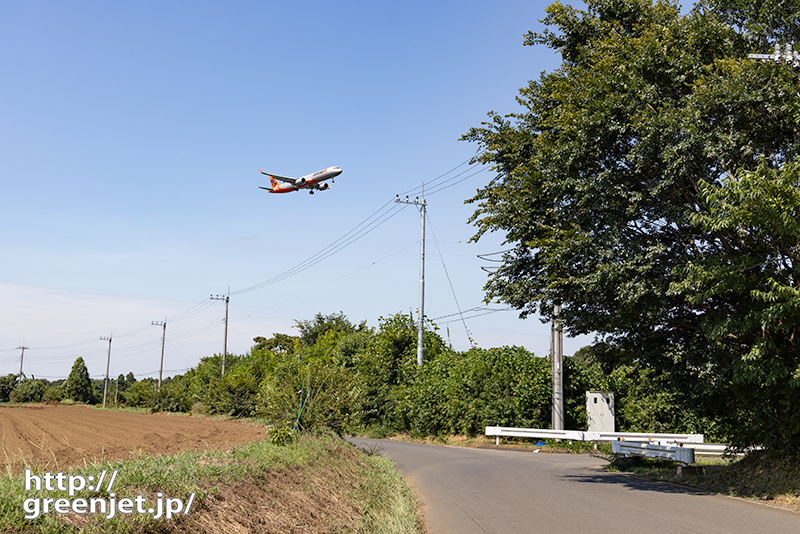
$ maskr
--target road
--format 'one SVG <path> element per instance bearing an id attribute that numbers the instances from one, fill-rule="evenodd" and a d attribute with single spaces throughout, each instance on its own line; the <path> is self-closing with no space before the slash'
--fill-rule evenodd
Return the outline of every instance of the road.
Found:
<path id="1" fill-rule="evenodd" d="M 421 500 L 428 534 L 513 533 L 548 533 L 605 532 L 621 534 L 646 532 L 724 534 L 740 533 L 759 534 L 800 533 L 800 514 L 744 500 L 715 495 L 671 484 L 649 481 L 630 475 L 605 472 L 602 468 L 607 462 L 587 455 L 554 454 L 463 448 L 361 438 L 347 438 L 355 445 L 368 450 L 380 450 L 382 455 L 392 460 Z"/>

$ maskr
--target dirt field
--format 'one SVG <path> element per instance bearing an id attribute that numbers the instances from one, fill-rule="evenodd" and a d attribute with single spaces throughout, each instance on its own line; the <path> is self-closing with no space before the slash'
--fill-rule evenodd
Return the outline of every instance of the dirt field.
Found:
<path id="1" fill-rule="evenodd" d="M 84 406 L 21 405 L 0 407 L 0 467 L 5 474 L 9 466 L 17 475 L 26 463 L 38 470 L 60 471 L 72 466 L 103 459 L 128 459 L 142 452 L 149 455 L 172 454 L 184 451 L 204 451 L 210 449 L 220 449 L 266 438 L 265 429 L 248 423 L 168 414 L 146 414 L 97 410 Z"/>

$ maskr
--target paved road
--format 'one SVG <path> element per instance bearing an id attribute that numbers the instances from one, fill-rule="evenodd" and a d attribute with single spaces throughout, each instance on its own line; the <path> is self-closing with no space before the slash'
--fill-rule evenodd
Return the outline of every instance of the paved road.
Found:
<path id="1" fill-rule="evenodd" d="M 618 534 L 653 532 L 663 533 L 776 534 L 785 533 L 800 534 L 800 514 L 738 499 L 714 495 L 670 484 L 646 481 L 636 477 L 602 471 L 605 461 L 589 456 L 472 449 L 360 438 L 347 438 L 352 444 L 369 449 L 380 448 L 381 454 L 393 461 L 422 501 L 428 534 L 511 533 L 571 533 L 598 532 Z"/>

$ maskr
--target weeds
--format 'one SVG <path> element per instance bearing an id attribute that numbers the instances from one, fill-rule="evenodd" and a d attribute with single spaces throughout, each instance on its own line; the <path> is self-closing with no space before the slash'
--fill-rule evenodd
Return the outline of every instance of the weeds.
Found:
<path id="1" fill-rule="evenodd" d="M 158 493 L 187 502 L 190 495 L 195 494 L 191 513 L 172 519 L 169 526 L 147 514 L 121 515 L 108 519 L 101 514 L 44 514 L 33 520 L 25 520 L 24 500 L 32 498 L 67 498 L 66 491 L 25 491 L 24 476 L 5 476 L 0 479 L 0 522 L 9 532 L 38 532 L 44 534 L 66 532 L 191 532 L 195 531 L 224 532 L 230 529 L 252 530 L 266 521 L 274 521 L 281 531 L 281 520 L 305 522 L 309 533 L 332 526 L 334 530 L 363 533 L 420 532 L 415 503 L 409 489 L 392 464 L 371 450 L 364 456 L 338 437 L 326 432 L 312 433 L 298 433 L 292 441 L 279 446 L 266 439 L 230 449 L 156 457 L 141 454 L 129 460 L 89 464 L 67 471 L 68 475 L 97 476 L 102 470 L 119 472 L 113 487 L 117 500 L 142 495 L 153 503 Z M 78 491 L 72 498 L 108 497 L 106 487 L 98 492 Z M 46 466 L 30 466 L 34 474 L 41 475 Z"/>

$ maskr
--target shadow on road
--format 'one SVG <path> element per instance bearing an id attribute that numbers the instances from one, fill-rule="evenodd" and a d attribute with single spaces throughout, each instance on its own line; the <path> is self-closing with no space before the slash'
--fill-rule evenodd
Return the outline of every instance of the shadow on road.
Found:
<path id="1" fill-rule="evenodd" d="M 707 491 L 668 482 L 651 480 L 646 478 L 631 474 L 603 472 L 598 472 L 597 474 L 563 475 L 562 480 L 579 483 L 590 483 L 623 486 L 633 490 L 678 494 L 697 495 L 710 495 L 711 493 Z"/>

